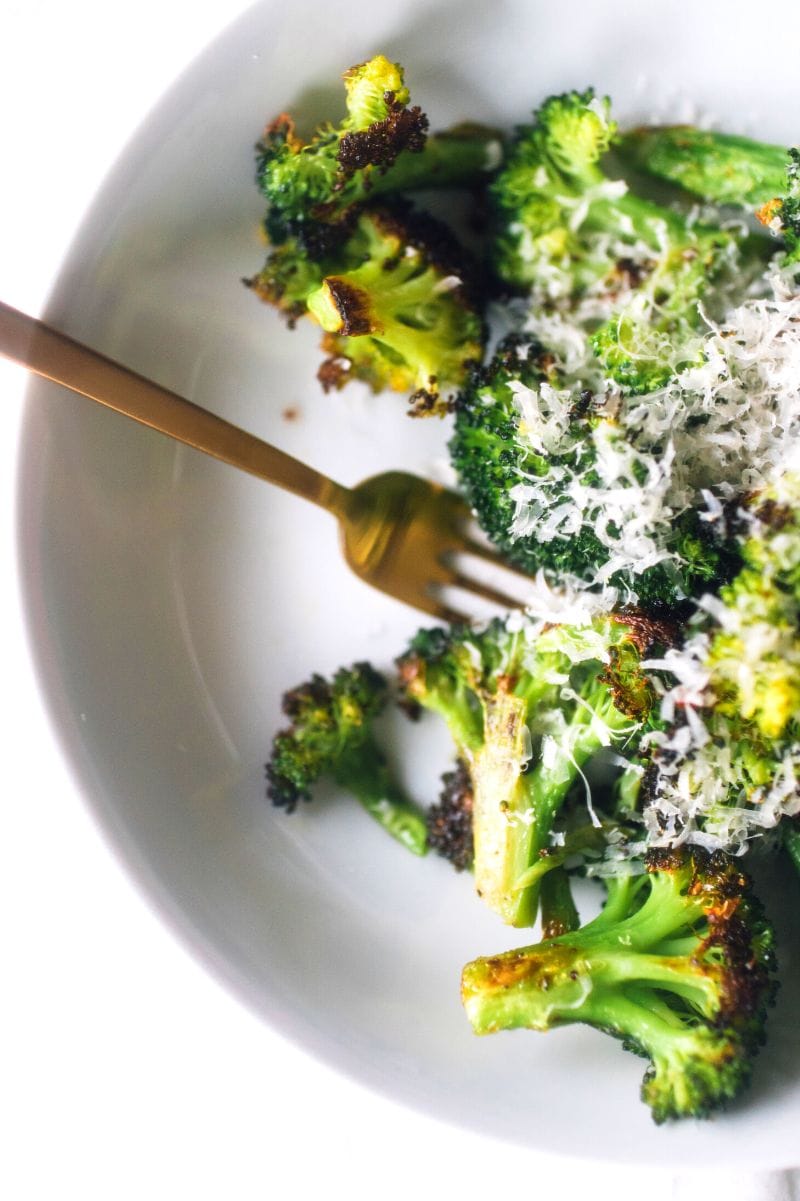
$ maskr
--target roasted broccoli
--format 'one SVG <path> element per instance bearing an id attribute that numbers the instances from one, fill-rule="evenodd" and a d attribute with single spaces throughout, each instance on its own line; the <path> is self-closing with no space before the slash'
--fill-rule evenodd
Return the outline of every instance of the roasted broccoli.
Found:
<path id="1" fill-rule="evenodd" d="M 562 866 L 554 869 L 541 878 L 539 903 L 542 938 L 557 937 L 579 928 L 580 920 L 571 889 L 568 871 Z"/>
<path id="2" fill-rule="evenodd" d="M 679 186 L 699 199 L 746 208 L 757 207 L 757 215 L 763 224 L 785 241 L 785 263 L 800 261 L 800 151 L 739 136 L 685 126 L 635 128 L 619 138 L 618 148 L 621 155 L 636 168 Z"/>
<path id="3" fill-rule="evenodd" d="M 445 774 L 442 779 L 442 789 L 438 802 L 428 808 L 427 818 L 429 847 L 451 863 L 458 872 L 472 867 L 474 852 L 472 823 L 473 805 L 473 794 L 471 778 L 467 764 L 460 759 L 453 770 Z"/>
<path id="4" fill-rule="evenodd" d="M 590 761 L 603 747 L 632 745 L 648 725 L 656 694 L 639 666 L 645 651 L 668 644 L 675 634 L 665 626 L 631 613 L 600 617 L 584 627 L 553 626 L 539 631 L 523 622 L 497 619 L 481 630 L 457 627 L 421 631 L 398 661 L 399 675 L 407 700 L 437 713 L 445 719 L 460 759 L 467 765 L 471 781 L 475 887 L 482 899 L 510 925 L 530 925 L 536 916 L 540 880 L 525 880 L 526 874 L 547 847 L 556 815 Z"/>
<path id="5" fill-rule="evenodd" d="M 430 136 L 427 116 L 411 102 L 401 68 L 379 55 L 344 73 L 346 116 L 304 138 L 286 113 L 271 123 L 257 149 L 269 258 L 248 285 L 292 324 L 306 316 L 322 330 L 320 381 L 327 392 L 355 379 L 373 389 L 409 392 L 412 415 L 454 414 L 448 450 L 465 498 L 484 531 L 510 563 L 531 575 L 530 608 L 484 624 L 420 630 L 397 660 L 396 700 L 413 716 L 428 710 L 444 719 L 457 755 L 436 802 L 423 812 L 399 790 L 375 729 L 391 694 L 386 679 L 365 662 L 310 679 L 283 698 L 290 726 L 276 735 L 267 769 L 268 797 L 291 813 L 323 777 L 355 797 L 390 834 L 419 856 L 433 850 L 473 880 L 477 895 L 509 926 L 541 926 L 538 944 L 475 960 L 463 970 L 462 999 L 476 1033 L 586 1022 L 649 1060 L 641 1094 L 657 1122 L 713 1114 L 737 1098 L 748 1083 L 776 989 L 773 932 L 739 860 L 755 838 L 800 866 L 800 510 L 798 352 L 800 345 L 800 151 L 685 126 L 618 131 L 608 100 L 590 89 L 551 96 L 508 141 L 471 125 Z M 414 209 L 407 192 L 469 187 L 485 244 L 472 258 L 445 223 Z M 576 874 L 601 878 L 608 892 L 600 915 L 582 926 L 571 888 Z M 490 314 L 495 351 L 485 361 Z"/>
<path id="6" fill-rule="evenodd" d="M 428 135 L 428 119 L 418 106 L 411 106 L 401 67 L 380 54 L 344 73 L 346 115 L 338 127 L 324 123 L 306 143 L 298 136 L 293 118 L 283 113 L 267 127 L 257 149 L 257 179 L 269 206 L 265 225 L 270 241 L 276 245 L 297 237 L 304 251 L 315 255 L 335 225 L 348 217 L 354 208 L 382 196 L 420 188 L 435 188 L 476 183 L 496 165 L 501 149 L 496 133 L 468 124 L 438 135 Z"/>
<path id="7" fill-rule="evenodd" d="M 787 151 L 784 146 L 769 144 L 738 135 L 684 125 L 671 126 L 645 126 L 626 131 L 619 136 L 616 143 L 617 153 L 636 169 L 678 186 L 697 198 L 717 203 L 749 208 L 763 204 L 785 188 Z"/>
<path id="8" fill-rule="evenodd" d="M 411 392 L 412 415 L 446 412 L 448 394 L 462 384 L 471 366 L 481 359 L 485 334 L 484 321 L 475 302 L 470 260 L 441 222 L 398 203 L 391 209 L 362 211 L 346 233 L 321 259 L 311 259 L 295 238 L 272 250 L 261 273 L 247 282 L 261 299 L 278 306 L 292 323 L 306 313 L 325 330 L 322 346 L 328 356 L 318 371 L 325 390 L 342 387 L 351 379 L 360 379 L 377 392 L 384 389 Z"/>
<path id="9" fill-rule="evenodd" d="M 570 579 L 587 588 L 613 587 L 642 606 L 669 605 L 720 585 L 736 564 L 735 545 L 724 536 L 724 527 L 700 520 L 700 490 L 693 491 L 697 509 L 672 499 L 666 435 L 675 436 L 675 426 L 652 437 L 628 425 L 625 410 L 616 402 L 559 375 L 547 350 L 513 336 L 501 345 L 489 366 L 472 372 L 469 383 L 457 396 L 450 455 L 462 489 L 482 528 L 509 560 L 533 574 L 541 569 L 556 584 Z M 708 486 L 707 475 L 698 485 Z"/>
<path id="10" fill-rule="evenodd" d="M 644 816 L 651 842 L 667 844 L 690 836 L 740 852 L 753 837 L 776 827 L 782 819 L 800 812 L 800 477 L 788 472 L 751 499 L 742 550 L 745 565 L 714 601 L 706 600 L 683 647 L 671 650 L 656 667 L 671 674 L 674 685 L 664 693 L 660 706 L 666 728 L 653 734 L 651 756 L 641 787 Z"/>
<path id="11" fill-rule="evenodd" d="M 310 800 L 315 783 L 325 776 L 353 795 L 385 830 L 415 854 L 424 855 L 427 849 L 426 816 L 403 796 L 394 782 L 385 757 L 374 736 L 373 724 L 386 705 L 389 690 L 385 678 L 367 663 L 357 663 L 351 667 L 339 669 L 330 681 L 315 673 L 309 681 L 285 693 L 282 709 L 292 724 L 275 736 L 267 768 L 268 795 L 274 804 L 292 813 L 300 800 Z"/>
<path id="12" fill-rule="evenodd" d="M 716 282 L 731 281 L 731 267 L 740 267 L 742 234 L 705 223 L 634 194 L 623 181 L 608 178 L 600 164 L 618 132 L 607 101 L 590 90 L 550 97 L 535 114 L 533 123 L 519 128 L 503 166 L 488 190 L 494 207 L 496 269 L 503 282 L 532 291 L 532 308 L 566 306 L 583 326 L 607 374 L 632 393 L 647 393 L 660 387 L 680 369 L 698 361 L 697 331 L 700 321 L 698 302 L 709 297 Z"/>
<path id="13" fill-rule="evenodd" d="M 526 948 L 476 960 L 466 966 L 462 978 L 462 998 L 472 1027 L 481 1034 L 517 1028 L 546 1031 L 560 1025 L 584 1022 L 622 1040 L 625 1047 L 651 1060 L 641 1090 L 656 1122 L 686 1117 L 706 1117 L 735 1099 L 750 1081 L 753 1057 L 763 1043 L 766 1015 L 776 989 L 772 930 L 746 876 L 730 857 L 694 848 L 648 852 L 645 873 L 610 877 L 606 903 L 600 915 L 583 927 Z"/>

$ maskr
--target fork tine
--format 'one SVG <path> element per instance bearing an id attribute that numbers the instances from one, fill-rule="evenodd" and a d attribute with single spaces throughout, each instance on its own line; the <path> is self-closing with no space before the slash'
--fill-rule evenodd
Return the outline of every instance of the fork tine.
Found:
<path id="1" fill-rule="evenodd" d="M 472 624 L 473 619 L 467 615 L 444 604 L 433 599 L 429 600 L 426 598 L 424 605 L 426 611 L 439 620 L 447 624 L 453 624 L 457 625 L 466 624 Z"/>
<path id="2" fill-rule="evenodd" d="M 461 588 L 490 602 L 497 604 L 506 609 L 519 609 L 525 606 L 523 602 L 517 598 L 512 598 L 492 587 L 477 580 L 468 577 L 460 572 L 455 572 L 450 582 L 455 587 Z"/>
<path id="3" fill-rule="evenodd" d="M 459 552 L 473 556 L 516 576 L 530 584 L 533 580 L 529 573 L 511 564 L 496 552 L 475 541 L 468 536 L 464 536 Z"/>

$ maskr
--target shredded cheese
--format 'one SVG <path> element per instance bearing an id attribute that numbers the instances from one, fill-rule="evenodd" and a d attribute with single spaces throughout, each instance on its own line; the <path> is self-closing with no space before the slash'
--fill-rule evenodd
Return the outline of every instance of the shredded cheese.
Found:
<path id="1" fill-rule="evenodd" d="M 636 577 L 657 563 L 677 559 L 671 546 L 676 518 L 692 509 L 709 525 L 722 520 L 725 504 L 742 492 L 759 488 L 779 471 L 788 451 L 800 441 L 800 297 L 789 275 L 774 271 L 759 285 L 760 294 L 748 298 L 719 323 L 706 316 L 707 333 L 699 341 L 701 364 L 678 373 L 665 388 L 643 397 L 622 397 L 600 374 L 583 325 L 585 310 L 569 321 L 563 313 L 541 310 L 526 325 L 554 354 L 566 385 L 561 390 L 546 382 L 532 388 L 517 382 L 512 386 L 519 415 L 517 437 L 523 449 L 545 457 L 550 465 L 545 475 L 522 475 L 509 492 L 514 502 L 511 538 L 570 539 L 588 528 L 607 551 L 606 562 L 593 578 L 577 582 L 582 588 L 603 592 L 607 604 L 618 600 L 618 588 L 611 592 L 610 578 L 627 580 L 627 601 L 636 602 Z M 593 429 L 572 419 L 577 389 L 593 391 L 598 420 Z"/>

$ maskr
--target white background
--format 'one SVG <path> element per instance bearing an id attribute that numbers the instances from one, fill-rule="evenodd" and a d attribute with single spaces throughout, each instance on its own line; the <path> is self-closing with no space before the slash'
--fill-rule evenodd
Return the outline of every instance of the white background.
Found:
<path id="1" fill-rule="evenodd" d="M 218 986 L 161 925 L 99 834 L 50 734 L 30 667 L 15 577 L 15 463 L 25 381 L 21 372 L 0 362 L 4 437 L 0 442 L 3 670 L 2 711 L 6 771 L 2 855 L 2 1046 L 0 1050 L 0 1196 L 14 1201 L 75 1196 L 85 1200 L 307 1198 L 341 1191 L 351 1198 L 538 1196 L 663 1200 L 709 1186 L 698 1178 L 674 1180 L 669 1173 L 568 1162 L 481 1140 L 394 1106 L 322 1067 L 266 1028 Z M 121 146 L 178 72 L 244 5 L 238 0 L 196 4 L 151 0 L 120 8 L 87 0 L 7 0 L 0 30 L 0 103 L 3 156 L 0 195 L 0 298 L 38 314 L 76 226 Z M 730 1196 L 790 1196 L 789 1181 L 717 1177 L 711 1187 Z"/>

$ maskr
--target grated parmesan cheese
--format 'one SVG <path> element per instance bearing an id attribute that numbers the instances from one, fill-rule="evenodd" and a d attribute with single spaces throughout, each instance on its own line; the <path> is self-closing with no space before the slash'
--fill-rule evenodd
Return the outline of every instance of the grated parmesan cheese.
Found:
<path id="1" fill-rule="evenodd" d="M 789 448 L 800 444 L 800 300 L 791 274 L 773 271 L 753 290 L 757 292 L 717 322 L 704 315 L 707 333 L 698 340 L 702 363 L 678 373 L 665 388 L 646 396 L 623 397 L 604 380 L 591 350 L 584 322 L 601 315 L 598 298 L 588 298 L 571 321 L 561 312 L 538 308 L 525 327 L 552 350 L 566 385 L 560 389 L 547 382 L 532 389 L 518 382 L 512 386 L 520 420 L 517 435 L 524 449 L 552 460 L 546 476 L 522 475 L 511 490 L 514 512 L 510 531 L 512 538 L 534 537 L 543 542 L 574 536 L 589 528 L 607 551 L 607 562 L 595 578 L 577 584 L 603 594 L 607 604 L 613 603 L 610 578 L 621 575 L 629 584 L 625 601 L 636 602 L 636 577 L 659 562 L 678 560 L 670 548 L 676 517 L 692 509 L 710 524 L 721 520 L 726 502 L 741 492 L 760 488 L 782 468 Z M 588 387 L 598 399 L 596 411 L 600 419 L 591 433 L 570 419 L 576 391 Z"/>
<path id="2" fill-rule="evenodd" d="M 772 270 L 722 319 L 702 313 L 706 330 L 698 338 L 699 364 L 676 374 L 666 387 L 645 397 L 624 397 L 602 377 L 585 332 L 594 320 L 607 320 L 608 297 L 588 295 L 570 319 L 558 306 L 537 306 L 524 327 L 552 351 L 564 386 L 514 387 L 522 448 L 548 458 L 548 475 L 521 477 L 512 493 L 515 506 L 511 535 L 548 541 L 591 529 L 607 551 L 607 562 L 596 579 L 551 579 L 540 571 L 527 617 L 518 621 L 535 639 L 551 621 L 584 629 L 598 611 L 636 600 L 636 577 L 649 566 L 672 557 L 669 544 L 677 516 L 694 509 L 710 526 L 732 516 L 737 495 L 767 488 L 775 504 L 800 507 L 800 294 L 792 270 Z M 779 736 L 766 738 L 769 760 L 749 776 L 741 729 L 764 702 L 765 682 L 800 689 L 800 609 L 792 595 L 783 614 L 765 610 L 764 592 L 742 590 L 721 598 L 706 596 L 699 601 L 693 631 L 683 647 L 644 663 L 659 698 L 662 729 L 646 737 L 657 777 L 654 799 L 645 809 L 642 841 L 609 846 L 592 873 L 614 872 L 653 846 L 697 845 L 742 854 L 754 839 L 769 835 L 783 818 L 800 815 L 800 727 L 793 717 Z M 781 571 L 800 575 L 800 539 L 794 531 L 769 530 L 771 553 Z M 577 436 L 571 414 L 577 388 L 592 390 L 599 419 L 586 446 L 586 429 Z M 735 728 L 717 705 L 719 689 L 734 688 L 744 725 Z M 757 516 L 738 509 L 744 537 L 761 533 Z M 627 591 L 609 583 L 621 576 L 630 581 Z M 774 583 L 765 567 L 764 588 Z"/>
<path id="3" fill-rule="evenodd" d="M 757 558 L 721 598 L 706 596 L 698 603 L 697 629 L 681 649 L 669 651 L 663 659 L 644 662 L 645 669 L 658 671 L 670 683 L 661 695 L 661 716 L 665 729 L 648 736 L 657 775 L 654 797 L 643 814 L 648 841 L 652 846 L 675 846 L 686 842 L 742 854 L 752 840 L 775 828 L 782 819 L 800 814 L 800 727 L 797 720 L 800 679 L 800 609 L 795 588 L 785 586 L 800 569 L 800 537 L 796 526 L 769 528 L 756 515 L 747 515 L 749 539 L 746 544 L 756 548 Z M 796 508 L 800 500 L 800 476 L 785 470 L 769 486 L 768 497 Z M 793 446 L 787 457 L 793 463 L 797 455 Z"/>

